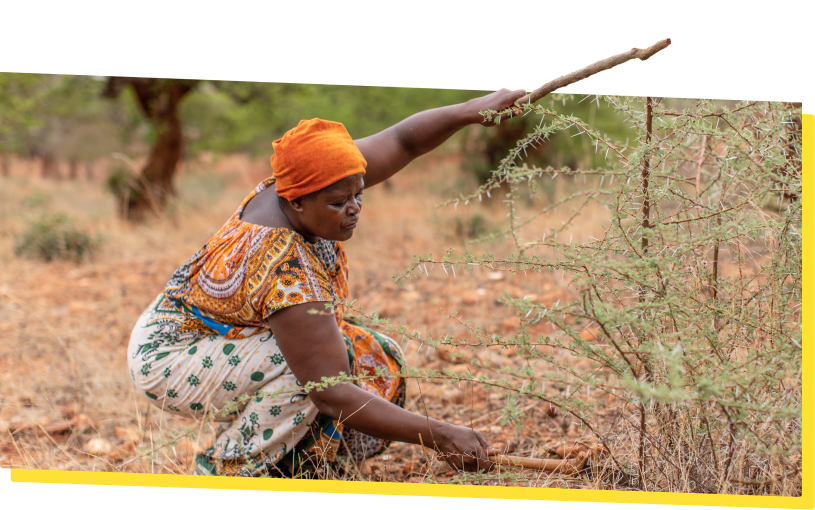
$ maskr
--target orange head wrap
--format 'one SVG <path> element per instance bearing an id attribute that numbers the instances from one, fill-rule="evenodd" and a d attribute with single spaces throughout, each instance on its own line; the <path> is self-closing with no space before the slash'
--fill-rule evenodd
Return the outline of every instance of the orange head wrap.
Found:
<path id="1" fill-rule="evenodd" d="M 343 124 L 314 118 L 310 120 L 303 120 L 294 128 L 285 133 L 283 137 L 273 142 L 274 155 L 270 156 L 278 196 L 292 200 L 322 189 L 346 177 L 360 173 L 364 174 L 367 163 Z"/>

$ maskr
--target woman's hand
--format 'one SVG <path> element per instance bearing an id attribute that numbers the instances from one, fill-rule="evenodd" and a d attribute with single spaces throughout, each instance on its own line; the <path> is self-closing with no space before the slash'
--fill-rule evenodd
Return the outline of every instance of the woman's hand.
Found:
<path id="1" fill-rule="evenodd" d="M 499 454 L 498 450 L 490 447 L 480 432 L 468 427 L 452 425 L 448 423 L 439 422 L 438 426 L 433 429 L 433 440 L 440 455 L 450 466 L 458 471 L 464 470 L 472 472 L 492 470 L 493 464 L 487 456 Z M 427 441 L 424 446 L 431 446 Z"/>
<path id="2" fill-rule="evenodd" d="M 515 101 L 525 96 L 527 92 L 522 89 L 511 91 L 507 89 L 501 89 L 497 91 L 482 97 L 473 99 L 465 103 L 474 119 L 474 123 L 481 123 L 488 127 L 496 125 L 493 121 L 487 120 L 477 112 L 489 110 L 501 111 L 513 105 Z"/>
<path id="3" fill-rule="evenodd" d="M 522 90 L 510 91 L 504 88 L 496 92 L 458 104 L 420 112 L 381 132 L 355 141 L 358 148 L 367 162 L 365 181 L 366 189 L 384 181 L 403 168 L 414 159 L 436 148 L 456 132 L 469 125 L 478 124 L 493 126 L 495 122 L 487 121 L 477 112 L 487 110 L 502 111 L 527 94 Z"/>

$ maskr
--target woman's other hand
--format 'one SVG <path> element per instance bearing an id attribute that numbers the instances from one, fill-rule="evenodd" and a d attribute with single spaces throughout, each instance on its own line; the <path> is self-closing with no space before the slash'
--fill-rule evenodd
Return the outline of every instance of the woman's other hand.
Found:
<path id="1" fill-rule="evenodd" d="M 496 125 L 495 122 L 487 120 L 477 112 L 489 110 L 501 111 L 513 105 L 516 100 L 522 98 L 526 95 L 526 91 L 522 89 L 511 91 L 507 89 L 501 89 L 488 95 L 473 99 L 464 104 L 467 105 L 478 122 L 488 127 Z"/>
<path id="2" fill-rule="evenodd" d="M 488 471 L 493 468 L 493 464 L 488 457 L 500 453 L 497 449 L 490 447 L 481 433 L 471 428 L 441 422 L 438 426 L 433 429 L 433 440 L 440 455 L 450 466 L 458 471 L 462 470 L 471 472 Z M 431 446 L 427 440 L 424 446 Z"/>

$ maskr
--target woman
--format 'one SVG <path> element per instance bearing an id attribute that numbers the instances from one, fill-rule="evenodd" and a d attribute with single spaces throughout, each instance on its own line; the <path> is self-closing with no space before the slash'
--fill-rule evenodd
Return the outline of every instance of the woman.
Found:
<path id="1" fill-rule="evenodd" d="M 188 263 L 176 270 L 166 288 L 143 313 L 133 331 L 128 350 L 129 370 L 139 392 L 162 409 L 199 418 L 208 413 L 221 423 L 214 445 L 196 459 L 199 474 L 291 476 L 332 460 L 338 451 L 357 460 L 381 453 L 391 440 L 433 447 L 455 469 L 473 471 L 492 469 L 487 456 L 495 453 L 479 432 L 403 410 L 406 383 L 397 375 L 404 362 L 398 345 L 387 337 L 345 319 L 342 303 L 329 315 L 325 305 L 347 300 L 347 264 L 342 242 L 351 238 L 360 216 L 363 189 L 381 183 L 467 125 L 484 121 L 478 111 L 506 109 L 525 92 L 502 90 L 461 104 L 421 112 L 377 134 L 354 142 L 341 124 L 317 119 L 302 122 L 273 143 L 272 176 L 259 185 L 243 202 L 234 215 Z M 357 384 L 338 384 L 306 393 L 304 385 L 343 373 L 364 376 Z"/>

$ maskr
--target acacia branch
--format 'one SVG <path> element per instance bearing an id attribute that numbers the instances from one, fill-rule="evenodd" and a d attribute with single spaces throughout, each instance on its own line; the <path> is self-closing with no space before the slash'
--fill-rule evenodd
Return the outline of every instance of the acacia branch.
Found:
<path id="1" fill-rule="evenodd" d="M 638 58 L 644 61 L 671 44 L 670 38 L 660 41 L 648 48 L 644 49 L 633 48 L 626 52 L 604 59 L 579 70 L 560 77 L 547 83 L 520 99 L 516 101 L 516 105 L 530 104 L 535 102 L 550 93 L 558 89 L 589 77 L 604 70 L 606 70 L 635 58 Z"/>

